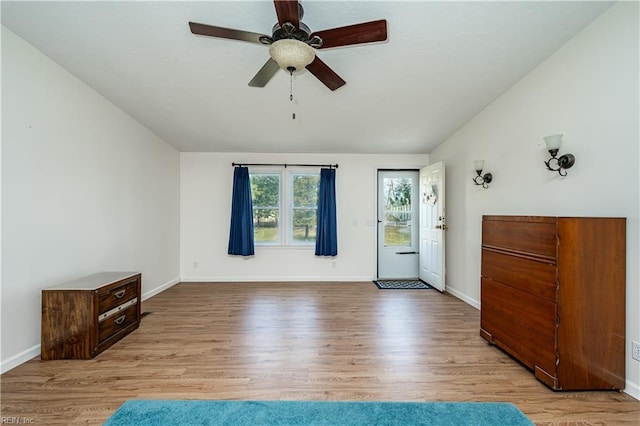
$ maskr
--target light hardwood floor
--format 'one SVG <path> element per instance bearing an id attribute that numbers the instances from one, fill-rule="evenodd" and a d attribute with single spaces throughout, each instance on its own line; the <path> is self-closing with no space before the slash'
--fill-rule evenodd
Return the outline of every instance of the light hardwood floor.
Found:
<path id="1" fill-rule="evenodd" d="M 621 392 L 553 392 L 537 381 L 529 371 L 498 349 L 489 345 L 479 337 L 479 311 L 452 296 L 432 290 L 379 290 L 371 283 L 181 283 L 144 302 L 142 311 L 151 313 L 144 317 L 140 328 L 91 361 L 42 361 L 34 359 L 2 375 L 2 415 L 30 419 L 37 425 L 102 424 L 126 399 L 208 399 L 414 401 L 506 401 L 514 403 L 537 424 L 580 425 L 640 425 L 640 402 Z"/>

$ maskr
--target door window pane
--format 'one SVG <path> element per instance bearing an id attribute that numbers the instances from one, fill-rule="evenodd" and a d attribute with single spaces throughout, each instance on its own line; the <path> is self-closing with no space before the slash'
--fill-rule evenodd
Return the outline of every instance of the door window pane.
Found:
<path id="1" fill-rule="evenodd" d="M 383 182 L 384 192 L 384 242 L 385 246 L 401 246 L 406 247 L 411 246 L 411 227 L 412 217 L 411 204 L 412 183 L 410 178 L 384 178 Z"/>

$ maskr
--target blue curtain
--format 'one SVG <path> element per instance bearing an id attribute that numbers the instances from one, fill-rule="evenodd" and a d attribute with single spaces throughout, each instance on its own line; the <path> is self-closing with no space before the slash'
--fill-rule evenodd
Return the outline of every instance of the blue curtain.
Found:
<path id="1" fill-rule="evenodd" d="M 250 183 L 249 172 L 247 167 L 235 167 L 234 171 L 230 233 L 229 237 L 228 254 L 235 255 L 249 256 L 254 255 L 254 237 L 253 218 L 251 188 Z"/>
<path id="2" fill-rule="evenodd" d="M 317 256 L 337 256 L 337 233 L 336 210 L 335 181 L 335 169 L 331 168 L 327 169 L 321 169 L 318 200 L 317 227 L 315 254 Z"/>

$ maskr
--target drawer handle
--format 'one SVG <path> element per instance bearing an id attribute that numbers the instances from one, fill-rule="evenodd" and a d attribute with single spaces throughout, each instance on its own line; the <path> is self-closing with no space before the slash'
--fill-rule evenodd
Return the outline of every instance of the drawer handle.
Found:
<path id="1" fill-rule="evenodd" d="M 116 293 L 115 292 L 115 297 L 119 299 L 123 298 L 126 292 L 126 289 L 122 289 L 124 290 L 121 290 Z"/>
<path id="2" fill-rule="evenodd" d="M 123 315 L 114 320 L 114 322 L 116 325 L 120 325 L 121 324 L 125 321 L 126 315 Z"/>

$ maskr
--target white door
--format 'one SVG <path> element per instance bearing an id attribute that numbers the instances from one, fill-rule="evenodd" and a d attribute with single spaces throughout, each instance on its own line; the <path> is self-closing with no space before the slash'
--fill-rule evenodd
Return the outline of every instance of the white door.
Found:
<path id="1" fill-rule="evenodd" d="M 419 263 L 418 256 L 418 198 L 419 194 L 418 190 L 419 174 L 418 170 L 379 170 L 378 175 L 378 279 L 417 279 Z"/>
<path id="2" fill-rule="evenodd" d="M 443 162 L 439 162 L 420 170 L 420 209 L 419 238 L 420 242 L 419 267 L 419 278 L 442 292 L 445 290 L 445 232 L 447 228 L 445 214 L 445 167 Z"/>

